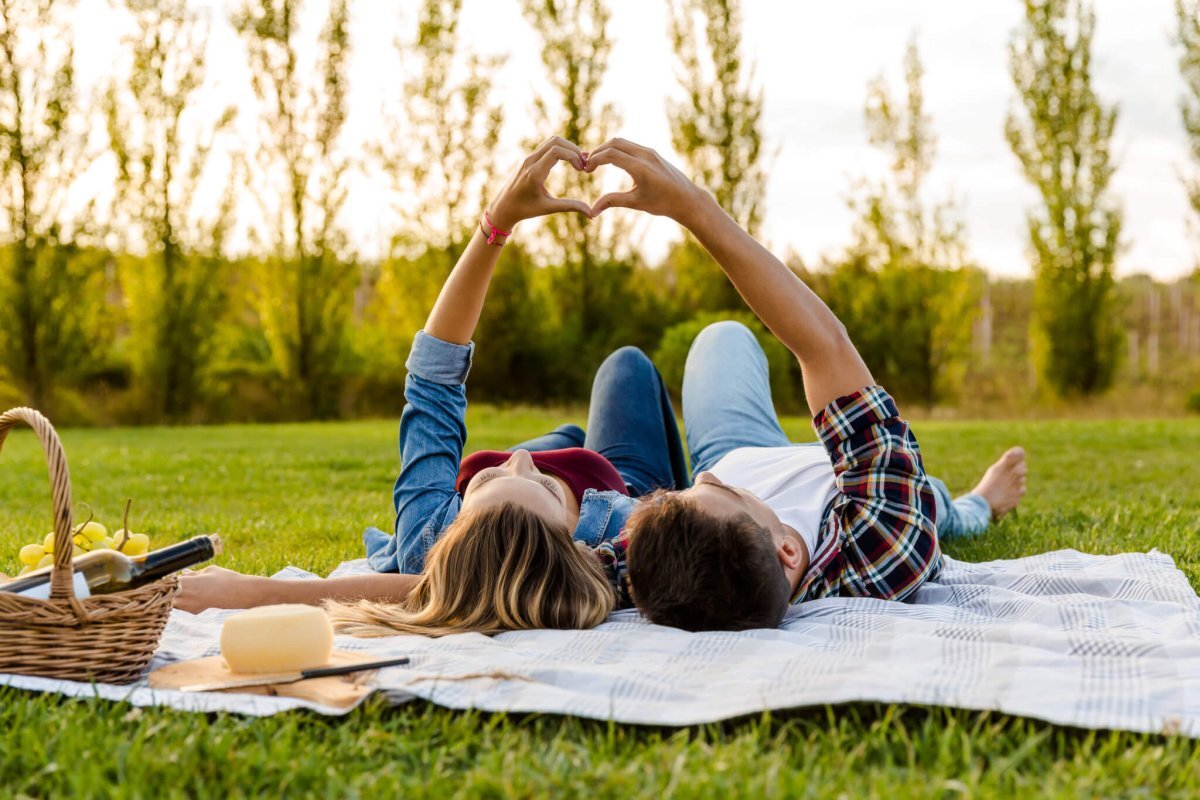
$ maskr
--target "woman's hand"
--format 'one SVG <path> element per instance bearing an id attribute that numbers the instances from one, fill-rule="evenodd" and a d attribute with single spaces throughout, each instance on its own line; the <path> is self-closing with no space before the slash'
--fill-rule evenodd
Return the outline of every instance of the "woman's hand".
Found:
<path id="1" fill-rule="evenodd" d="M 711 195 L 698 187 L 680 171 L 665 160 L 655 150 L 615 137 L 588 154 L 584 172 L 593 173 L 597 167 L 608 164 L 616 166 L 630 175 L 635 183 L 631 190 L 603 195 L 590 209 L 593 218 L 610 207 L 624 207 L 671 218 L 690 229 L 694 226 L 697 213 L 714 202 Z"/>
<path id="2" fill-rule="evenodd" d="M 271 579 L 255 576 L 245 575 L 219 566 L 209 566 L 197 571 L 183 570 L 179 579 L 181 590 L 175 601 L 175 608 L 194 613 L 210 608 L 250 608 L 268 602 L 263 591 L 263 581 Z"/>
<path id="3" fill-rule="evenodd" d="M 519 169 L 506 183 L 488 209 L 488 215 L 496 227 L 506 231 L 522 220 L 565 211 L 575 211 L 591 217 L 591 208 L 580 200 L 553 197 L 544 185 L 552 168 L 560 161 L 570 162 L 578 171 L 583 171 L 588 158 L 576 144 L 570 142 L 561 137 L 555 136 L 546 140 L 525 160 Z"/>

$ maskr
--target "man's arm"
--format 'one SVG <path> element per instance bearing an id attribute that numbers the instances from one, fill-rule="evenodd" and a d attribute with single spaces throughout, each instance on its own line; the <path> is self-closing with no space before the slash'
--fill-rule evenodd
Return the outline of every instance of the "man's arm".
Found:
<path id="1" fill-rule="evenodd" d="M 353 601 L 358 600 L 398 603 L 405 599 L 418 580 L 418 575 L 380 573 L 316 580 L 292 580 L 246 575 L 220 567 L 208 567 L 198 571 L 185 571 L 180 577 L 181 590 L 174 607 L 193 613 L 210 608 L 249 608 L 265 605 L 292 603 L 318 605 L 325 600 Z"/>
<path id="2" fill-rule="evenodd" d="M 670 217 L 689 229 L 714 258 L 753 311 L 785 346 L 796 356 L 802 368 L 806 397 L 814 414 L 834 400 L 875 382 L 848 336 L 844 327 L 820 298 L 777 258 L 767 251 L 724 212 L 709 193 L 703 191 L 652 150 L 617 138 L 590 153 L 585 171 L 610 163 L 629 173 L 636 183 L 631 191 L 603 195 L 592 209 L 594 215 L 609 207 L 628 207 Z"/>

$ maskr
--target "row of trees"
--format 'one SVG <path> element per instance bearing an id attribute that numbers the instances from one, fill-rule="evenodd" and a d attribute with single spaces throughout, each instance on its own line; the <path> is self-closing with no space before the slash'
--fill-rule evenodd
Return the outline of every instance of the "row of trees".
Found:
<path id="1" fill-rule="evenodd" d="M 96 105 L 81 96 L 70 41 L 71 0 L 0 0 L 0 202 L 9 226 L 0 284 L 0 401 L 24 401 L 67 415 L 143 420 L 210 418 L 309 418 L 396 410 L 408 345 L 475 224 L 485 187 L 494 185 L 505 115 L 491 78 L 502 59 L 466 52 L 458 33 L 463 0 L 421 0 L 413 33 L 397 42 L 405 70 L 377 140 L 360 155 L 343 146 L 348 114 L 349 0 L 329 0 L 319 35 L 302 25 L 302 0 L 242 0 L 227 20 L 244 44 L 255 108 L 211 108 L 204 65 L 211 28 L 181 0 L 123 0 L 130 27 L 115 76 Z M 1020 166 L 1042 200 L 1028 216 L 1034 282 L 1025 315 L 1011 315 L 1041 386 L 1058 394 L 1097 393 L 1112 384 L 1123 348 L 1119 289 L 1112 275 L 1122 233 L 1109 149 L 1117 112 L 1092 91 L 1091 48 L 1096 16 L 1083 0 L 1025 0 L 1025 21 L 1011 39 L 1010 69 L 1017 95 L 1005 131 Z M 936 137 L 924 104 L 921 61 L 914 41 L 905 53 L 902 90 L 879 78 L 868 86 L 864 115 L 869 141 L 888 157 L 884 176 L 860 179 L 849 194 L 856 221 L 850 246 L 805 273 L 846 324 L 877 377 L 903 399 L 929 406 L 952 401 L 967 380 L 976 383 L 995 298 L 1027 296 L 990 283 L 972 259 L 955 199 L 931 197 L 927 182 L 936 154 Z M 661 264 L 648 265 L 630 244 L 628 221 L 615 214 L 592 226 L 569 214 L 550 217 L 536 236 L 508 246 L 480 326 L 480 360 L 471 374 L 475 397 L 534 401 L 584 398 L 590 373 L 609 348 L 631 342 L 658 353 L 668 378 L 675 381 L 690 337 L 707 318 L 745 313 L 744 305 L 705 252 L 689 237 L 676 243 Z M 739 0 L 666 0 L 679 92 L 666 108 L 680 164 L 752 233 L 763 219 L 768 155 L 762 134 L 763 96 L 744 57 Z M 620 129 L 619 109 L 598 100 L 612 44 L 606 0 L 520 0 L 523 15 L 538 37 L 545 80 L 532 109 L 535 129 L 600 142 Z M 389 175 L 402 221 L 380 263 L 357 261 L 341 223 L 352 174 L 365 167 Z M 1200 0 L 1177 0 L 1182 71 L 1189 87 L 1182 118 L 1200 161 Z M 111 209 L 78 202 L 80 175 L 106 158 L 116 167 Z M 799 405 L 795 366 L 772 347 L 780 405 Z M 227 244 L 233 219 L 255 216 L 253 255 L 231 258 Z M 580 177 L 566 172 L 553 192 L 581 191 Z M 1191 200 L 1200 214 L 1200 183 Z"/>

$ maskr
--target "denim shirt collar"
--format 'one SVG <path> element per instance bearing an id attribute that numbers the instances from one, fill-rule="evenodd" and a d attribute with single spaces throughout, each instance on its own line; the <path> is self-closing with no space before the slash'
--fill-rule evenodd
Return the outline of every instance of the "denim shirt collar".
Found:
<path id="1" fill-rule="evenodd" d="M 587 488 L 581 501 L 579 519 L 573 535 L 575 539 L 593 548 L 619 535 L 633 510 L 636 501 L 627 495 L 612 490 L 600 491 Z"/>

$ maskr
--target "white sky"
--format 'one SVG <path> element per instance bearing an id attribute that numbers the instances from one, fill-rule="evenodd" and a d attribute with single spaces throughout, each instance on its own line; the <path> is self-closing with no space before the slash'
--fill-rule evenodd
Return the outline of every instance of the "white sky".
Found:
<path id="1" fill-rule="evenodd" d="M 745 0 L 745 47 L 765 92 L 765 131 L 768 147 L 778 153 L 771 170 L 763 235 L 776 250 L 795 249 L 810 264 L 846 245 L 851 227 L 844 199 L 854 177 L 876 175 L 883 165 L 866 141 L 861 111 L 868 80 L 884 71 L 898 90 L 902 57 L 909 36 L 915 32 L 925 68 L 926 103 L 939 143 L 930 187 L 938 197 L 951 191 L 962 203 L 972 255 L 994 274 L 1026 275 L 1024 210 L 1036 201 L 1003 137 L 1003 120 L 1014 94 L 1007 70 L 1007 43 L 1023 12 L 1018 0 L 860 0 L 845 2 Z M 1177 69 L 1172 0 L 1096 0 L 1095 73 L 1099 95 L 1121 107 L 1114 142 L 1120 166 L 1113 184 L 1127 215 L 1119 273 L 1146 272 L 1168 280 L 1191 270 L 1196 251 L 1181 174 L 1191 169 L 1177 105 L 1184 88 Z M 663 1 L 610 0 L 614 46 L 602 96 L 615 102 L 623 118 L 622 135 L 669 154 L 672 150 L 663 100 L 676 90 Z M 464 0 L 463 44 L 480 52 L 509 54 L 499 79 L 508 115 L 503 159 L 515 166 L 520 138 L 553 133 L 531 130 L 531 97 L 543 85 L 537 42 L 514 0 Z M 355 0 L 353 10 L 352 112 L 347 143 L 352 146 L 376 133 L 380 110 L 398 81 L 394 39 L 413 37 L 417 0 Z M 75 19 L 80 73 L 95 78 L 112 69 L 121 19 L 104 0 L 81 0 Z M 356 179 L 345 221 L 362 255 L 377 256 L 390 234 L 386 182 L 376 175 Z M 219 23 L 211 43 L 209 77 L 220 104 L 247 101 L 249 89 L 244 58 L 232 34 Z M 641 226 L 643 250 L 655 259 L 678 232 L 671 222 L 654 219 Z M 220 23 L 225 6 L 222 0 L 195 0 Z M 323 12 L 323 0 L 309 0 L 314 33 Z"/>

